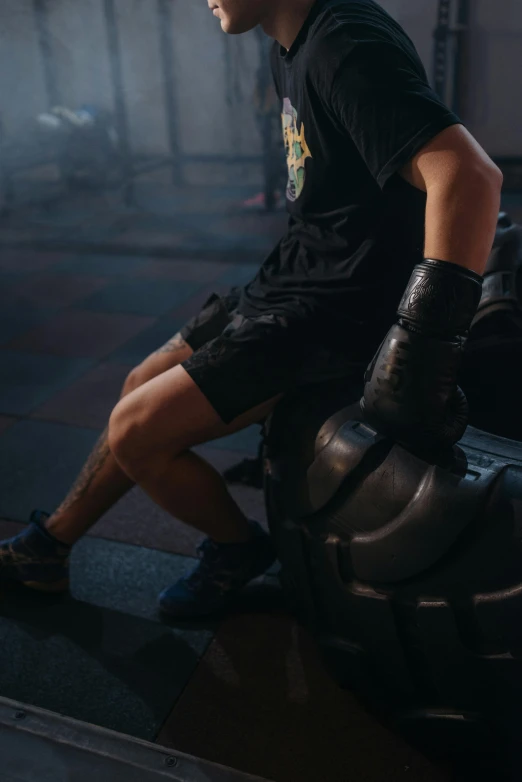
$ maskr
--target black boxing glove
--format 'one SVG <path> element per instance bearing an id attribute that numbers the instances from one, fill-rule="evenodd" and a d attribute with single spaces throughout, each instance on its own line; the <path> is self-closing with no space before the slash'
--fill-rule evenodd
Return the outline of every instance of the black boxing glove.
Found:
<path id="1" fill-rule="evenodd" d="M 464 394 L 457 384 L 457 378 L 467 337 L 481 298 L 482 277 L 466 268 L 449 262 L 427 259 L 415 267 L 397 311 L 398 321 L 389 331 L 366 372 L 364 394 L 360 403 L 365 420 L 379 432 L 392 438 L 411 450 L 424 454 L 453 446 L 464 434 L 468 420 L 468 408 Z"/>

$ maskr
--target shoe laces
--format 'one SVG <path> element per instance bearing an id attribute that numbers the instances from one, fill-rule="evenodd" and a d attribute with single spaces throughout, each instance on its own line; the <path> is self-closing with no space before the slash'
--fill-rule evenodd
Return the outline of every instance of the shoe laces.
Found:
<path id="1" fill-rule="evenodd" d="M 226 591 L 230 586 L 230 579 L 226 577 L 232 574 L 220 565 L 220 559 L 222 552 L 220 545 L 208 537 L 197 548 L 197 550 L 200 561 L 194 570 L 185 580 L 188 587 L 193 590 L 203 589 L 210 586 L 215 587 L 219 587 L 222 591 Z"/>

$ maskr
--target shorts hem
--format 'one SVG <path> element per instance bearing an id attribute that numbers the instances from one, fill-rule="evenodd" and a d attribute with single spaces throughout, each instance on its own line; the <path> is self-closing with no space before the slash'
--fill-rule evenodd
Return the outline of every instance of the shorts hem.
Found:
<path id="1" fill-rule="evenodd" d="M 228 386 L 225 392 L 212 386 L 212 382 L 210 378 L 206 378 L 199 368 L 190 368 L 190 358 L 180 364 L 199 389 L 224 424 L 229 425 L 237 418 L 274 397 L 278 394 L 287 392 L 280 391 L 252 404 L 243 405 L 231 399 L 230 386 Z M 261 418 L 259 424 L 263 424 Z M 226 395 L 229 399 L 224 399 Z"/>

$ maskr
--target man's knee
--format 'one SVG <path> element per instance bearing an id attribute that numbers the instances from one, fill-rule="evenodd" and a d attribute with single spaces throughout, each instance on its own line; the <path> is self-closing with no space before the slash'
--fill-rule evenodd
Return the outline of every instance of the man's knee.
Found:
<path id="1" fill-rule="evenodd" d="M 139 438 L 137 431 L 139 425 L 132 413 L 134 407 L 133 403 L 122 395 L 122 397 L 113 410 L 109 419 L 107 434 L 107 441 L 112 454 L 121 467 L 130 466 L 138 457 L 137 442 Z M 130 388 L 126 396 L 134 389 Z M 134 382 L 130 381 L 129 385 Z"/>
<path id="2" fill-rule="evenodd" d="M 132 369 L 128 374 L 124 382 L 120 396 L 120 400 L 155 377 L 171 368 L 164 366 L 161 363 L 153 361 L 153 356 L 149 356 L 146 360 Z"/>
<path id="3" fill-rule="evenodd" d="M 173 338 L 155 352 L 151 354 L 129 372 L 123 386 L 120 399 L 127 395 L 155 377 L 180 364 L 192 355 L 193 351 L 178 332 Z"/>
<path id="4" fill-rule="evenodd" d="M 143 385 L 151 379 L 154 375 L 147 371 L 143 364 L 140 364 L 133 368 L 128 374 L 123 384 L 120 397 L 120 400 L 131 393 L 135 390 Z"/>
<path id="5" fill-rule="evenodd" d="M 124 382 L 121 390 L 120 399 L 126 396 L 142 384 L 138 376 L 138 367 L 134 367 L 128 374 Z"/>
<path id="6" fill-rule="evenodd" d="M 109 419 L 107 434 L 107 441 L 112 454 L 124 472 L 136 482 L 142 477 L 146 476 L 162 453 L 162 440 L 164 425 L 158 431 L 158 422 L 153 420 L 151 413 L 153 403 L 147 404 L 147 396 L 136 389 L 136 393 L 130 393 L 119 401 L 114 408 Z M 169 443 L 169 456 L 175 456 L 178 452 L 174 443 Z"/>

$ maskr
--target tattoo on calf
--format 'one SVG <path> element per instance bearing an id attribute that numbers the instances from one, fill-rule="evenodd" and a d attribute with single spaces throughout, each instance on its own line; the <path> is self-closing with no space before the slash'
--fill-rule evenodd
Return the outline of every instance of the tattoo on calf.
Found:
<path id="1" fill-rule="evenodd" d="M 184 349 L 188 347 L 187 343 L 185 341 L 179 333 L 170 340 L 155 352 L 158 353 L 169 353 Z"/>
<path id="2" fill-rule="evenodd" d="M 108 443 L 108 428 L 106 428 L 94 448 L 76 481 L 65 499 L 56 512 L 56 513 L 66 510 L 79 500 L 86 494 L 94 479 L 103 468 L 110 453 L 110 449 Z"/>

